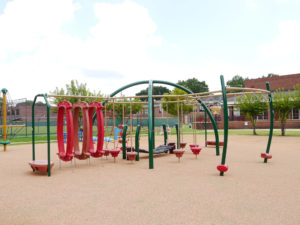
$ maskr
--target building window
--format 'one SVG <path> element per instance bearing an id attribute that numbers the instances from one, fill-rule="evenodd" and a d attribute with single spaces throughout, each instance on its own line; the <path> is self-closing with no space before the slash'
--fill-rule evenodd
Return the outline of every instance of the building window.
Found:
<path id="1" fill-rule="evenodd" d="M 12 110 L 12 115 L 15 115 L 15 110 Z"/>
<path id="2" fill-rule="evenodd" d="M 265 111 L 265 113 L 264 111 L 262 115 L 257 117 L 257 120 L 268 120 L 268 111 Z"/>
<path id="3" fill-rule="evenodd" d="M 16 109 L 16 115 L 19 115 L 19 109 Z"/>
<path id="4" fill-rule="evenodd" d="M 297 109 L 293 109 L 292 112 L 292 120 L 299 120 L 299 110 Z"/>
<path id="5" fill-rule="evenodd" d="M 7 113 L 8 117 L 10 114 L 10 110 L 8 110 Z"/>

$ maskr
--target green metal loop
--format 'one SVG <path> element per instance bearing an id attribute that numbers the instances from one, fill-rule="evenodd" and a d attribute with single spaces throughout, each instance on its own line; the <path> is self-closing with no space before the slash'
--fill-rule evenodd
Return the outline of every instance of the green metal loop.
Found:
<path id="1" fill-rule="evenodd" d="M 126 124 L 123 129 L 122 142 L 122 155 L 123 159 L 126 159 L 126 153 L 127 149 L 126 142 L 126 138 L 128 126 Z"/>
<path id="2" fill-rule="evenodd" d="M 34 161 L 35 159 L 35 118 L 34 107 L 36 103 L 37 98 L 39 97 L 43 97 L 46 103 L 47 109 L 47 144 L 48 162 L 48 176 L 51 176 L 51 172 L 50 161 L 51 163 L 50 154 L 50 116 L 50 105 L 47 98 L 47 94 L 40 94 L 36 95 L 32 104 L 32 157 Z"/>
<path id="3" fill-rule="evenodd" d="M 228 135 L 228 109 L 227 102 L 226 89 L 223 75 L 220 76 L 222 91 L 223 102 L 223 106 L 224 124 L 224 143 L 223 147 L 222 156 L 221 164 L 224 165 L 225 165 L 227 149 Z M 224 172 L 220 172 L 220 175 L 223 176 L 224 174 Z"/>
<path id="4" fill-rule="evenodd" d="M 274 121 L 273 123 L 274 117 L 274 115 L 273 104 L 271 92 L 268 94 L 269 102 L 270 118 L 270 123 L 269 136 L 267 146 L 266 153 L 268 154 L 270 152 L 270 148 L 273 134 L 273 127 Z M 270 91 L 270 87 L 269 82 L 266 82 L 266 87 L 268 91 Z M 264 159 L 264 163 L 267 163 L 267 159 Z"/>

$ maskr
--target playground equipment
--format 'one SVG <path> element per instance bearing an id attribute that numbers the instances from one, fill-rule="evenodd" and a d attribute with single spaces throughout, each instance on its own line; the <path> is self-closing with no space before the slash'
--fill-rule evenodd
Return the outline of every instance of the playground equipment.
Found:
<path id="1" fill-rule="evenodd" d="M 197 157 L 202 149 L 203 148 L 197 147 L 191 147 L 191 151 L 192 151 L 196 158 L 197 160 Z"/>
<path id="2" fill-rule="evenodd" d="M 1 90 L 2 94 L 2 109 L 3 121 L 3 125 L 0 125 L 0 129 L 1 127 L 3 131 L 3 140 L 1 141 L 0 142 L 3 146 L 4 152 L 7 150 L 7 145 L 11 143 L 9 142 L 11 141 L 7 140 L 7 130 L 8 128 L 17 127 L 23 127 L 26 125 L 9 124 L 8 126 L 7 121 L 7 96 L 8 90 L 5 88 L 4 88 Z"/>
<path id="3" fill-rule="evenodd" d="M 173 151 L 177 158 L 178 158 L 178 162 L 180 162 L 180 159 L 183 155 L 185 151 L 184 149 L 176 149 Z"/>
<path id="4" fill-rule="evenodd" d="M 153 84 L 160 84 L 169 85 L 180 89 L 186 92 L 187 94 L 172 97 L 184 97 L 190 101 L 201 105 L 208 116 L 213 126 L 215 138 L 216 155 L 219 155 L 219 138 L 218 131 L 215 120 L 210 110 L 205 103 L 203 99 L 218 96 L 217 93 L 221 93 L 223 101 L 222 101 L 224 121 L 224 141 L 221 162 L 217 167 L 222 177 L 228 169 L 228 165 L 226 164 L 226 160 L 228 136 L 228 118 L 227 95 L 230 96 L 238 95 L 246 93 L 261 93 L 268 94 L 270 110 L 271 111 L 269 136 L 266 153 L 269 154 L 272 137 L 273 123 L 273 112 L 272 99 L 268 82 L 267 84 L 267 90 L 247 88 L 225 88 L 224 78 L 221 74 L 221 78 L 220 76 L 222 90 L 218 91 L 198 93 L 194 93 L 191 91 L 180 85 L 165 81 L 156 80 L 142 81 L 132 83 L 122 87 L 114 92 L 108 97 L 103 99 L 102 105 L 104 106 L 108 102 L 113 102 L 117 99 L 123 99 L 142 98 L 147 99 L 148 111 L 148 135 L 149 169 L 154 169 L 154 160 L 153 155 L 155 152 L 155 142 L 154 97 L 166 97 L 163 95 L 159 95 L 153 96 L 152 92 Z M 100 99 L 96 96 L 66 96 L 54 95 L 38 94 L 33 101 L 32 110 L 32 124 L 33 129 L 32 133 L 33 137 L 32 139 L 33 143 L 33 160 L 35 160 L 35 142 L 34 107 L 37 97 L 42 97 L 45 99 L 47 107 L 47 119 L 48 159 L 48 168 L 50 168 L 50 143 L 49 120 L 49 104 L 47 98 L 52 97 L 65 97 L 83 98 Z M 148 95 L 144 96 L 120 97 L 114 97 L 119 93 L 126 89 L 141 84 L 148 84 Z M 124 126 L 122 140 L 122 158 L 127 159 L 126 136 L 126 132 L 127 126 Z M 177 146 L 180 146 L 180 130 L 177 123 Z M 81 153 L 76 155 L 86 158 L 88 154 L 84 147 Z M 73 109 L 80 108 L 83 112 L 87 106 L 81 103 L 81 104 Z M 226 93 L 231 90 L 239 90 L 244 92 L 242 93 Z M 89 129 L 84 127 L 84 132 L 88 141 L 88 137 Z M 84 119 L 87 128 L 90 120 Z M 113 115 L 113 127 L 117 126 Z M 114 145 L 113 154 L 117 154 L 115 150 L 115 140 Z M 49 177 L 51 174 L 50 169 L 47 170 Z M 268 158 L 264 158 L 264 162 L 267 162 Z M 94 118 L 96 118 L 96 114 L 94 114 Z M 84 145 L 88 145 L 87 141 Z M 129 103 L 133 105 L 133 102 Z M 100 130 L 98 127 L 98 133 Z M 113 113 L 114 115 L 114 108 Z"/>

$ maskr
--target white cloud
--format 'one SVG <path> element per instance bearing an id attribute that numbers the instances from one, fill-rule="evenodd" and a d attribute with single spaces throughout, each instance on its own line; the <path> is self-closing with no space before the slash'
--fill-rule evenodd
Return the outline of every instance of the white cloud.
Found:
<path id="1" fill-rule="evenodd" d="M 72 79 L 77 79 L 81 82 L 87 83 L 89 88 L 108 93 L 128 82 L 141 79 L 147 69 L 153 65 L 147 54 L 148 48 L 162 44 L 161 37 L 155 35 L 156 26 L 150 17 L 148 11 L 143 7 L 130 1 L 126 1 L 119 4 L 113 4 L 99 3 L 94 6 L 95 17 L 99 19 L 98 24 L 92 27 L 88 39 L 84 41 L 66 34 L 63 29 L 64 25 L 74 17 L 74 11 L 78 9 L 78 5 L 74 4 L 71 0 L 30 0 L 26 1 L 17 0 L 7 3 L 4 13 L 0 17 L 1 34 L 0 39 L 0 73 L 5 75 L 5 82 L 1 84 L 8 88 L 12 95 L 18 97 L 32 97 L 39 92 L 48 92 L 57 86 L 62 87 Z M 125 76 L 116 83 L 113 77 L 103 77 L 98 78 L 86 76 L 85 71 L 113 71 L 107 74 L 119 74 Z"/>
<path id="2" fill-rule="evenodd" d="M 257 3 L 252 0 L 247 0 L 246 2 L 246 6 L 250 8 L 256 8 L 257 7 Z"/>
<path id="3" fill-rule="evenodd" d="M 299 72 L 300 50 L 300 46 L 299 42 L 300 38 L 300 21 L 291 20 L 289 21 L 284 21 L 279 24 L 279 34 L 271 40 L 269 44 L 259 46 L 260 59 L 262 63 L 264 63 L 266 67 L 268 67 L 271 69 L 268 71 L 278 71 L 277 73 L 285 74 L 290 73 L 295 73 Z"/>

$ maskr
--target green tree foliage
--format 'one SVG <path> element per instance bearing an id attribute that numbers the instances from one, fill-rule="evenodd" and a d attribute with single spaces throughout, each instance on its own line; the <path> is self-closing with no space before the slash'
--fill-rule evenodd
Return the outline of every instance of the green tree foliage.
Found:
<path id="1" fill-rule="evenodd" d="M 168 112 L 170 114 L 176 116 L 174 115 L 178 115 L 178 104 L 179 104 L 179 114 L 181 119 L 181 103 L 167 103 L 163 103 L 162 105 L 164 110 Z M 186 99 L 186 97 L 168 97 L 168 95 L 182 95 L 186 94 L 186 92 L 180 89 L 176 88 L 171 92 L 168 94 L 164 94 L 167 96 L 163 98 L 162 101 L 166 102 L 171 101 L 182 101 Z M 182 107 L 183 114 L 187 114 L 193 111 L 193 106 L 191 105 L 183 104 Z"/>
<path id="2" fill-rule="evenodd" d="M 263 96 L 259 94 L 257 95 L 249 94 L 245 94 L 247 95 L 239 96 L 237 99 L 237 105 L 240 110 L 242 115 L 244 115 L 251 121 L 253 129 L 253 134 L 256 135 L 256 128 L 257 116 L 261 116 L 268 108 L 267 102 L 266 101 Z"/>
<path id="3" fill-rule="evenodd" d="M 67 98 L 61 97 L 55 98 L 52 103 L 56 105 L 63 100 L 65 100 L 69 101 L 73 104 L 78 101 L 84 101 L 88 103 L 92 102 L 93 101 L 102 101 L 102 98 L 103 96 L 100 91 L 98 92 L 92 92 L 87 88 L 87 84 L 85 83 L 80 83 L 76 80 L 71 80 L 70 84 L 66 84 L 66 88 L 64 90 L 63 88 L 59 89 L 58 87 L 52 92 L 50 93 L 57 95 L 63 95 L 82 96 L 99 96 L 99 99 L 78 98 L 73 98 L 65 97 Z"/>
<path id="4" fill-rule="evenodd" d="M 249 78 L 244 79 L 242 76 L 236 75 L 230 80 L 226 82 L 227 86 L 232 87 L 245 87 L 245 80 Z"/>
<path id="5" fill-rule="evenodd" d="M 195 93 L 204 92 L 208 92 L 209 90 L 208 85 L 204 82 L 206 81 L 199 81 L 199 80 L 195 78 L 190 78 L 192 79 L 183 80 L 179 80 L 177 84 L 181 85 L 187 88 L 193 92 Z"/>
<path id="6" fill-rule="evenodd" d="M 277 115 L 281 125 L 281 135 L 284 136 L 285 136 L 285 127 L 286 121 L 288 117 L 295 105 L 295 104 L 294 100 L 295 96 L 291 91 L 285 92 L 284 89 L 277 89 L 273 97 L 273 103 L 275 114 L 276 115 Z"/>
<path id="7" fill-rule="evenodd" d="M 131 101 L 135 103 L 130 104 L 130 100 L 126 99 L 119 99 L 121 100 L 116 100 L 114 103 L 112 102 L 107 103 L 106 106 L 105 106 L 108 111 L 110 111 L 111 116 L 115 116 L 117 125 L 118 124 L 122 124 L 123 118 L 125 119 L 124 124 L 128 124 L 128 121 L 133 114 L 136 114 L 144 109 L 144 103 L 141 103 L 139 104 L 135 102 L 139 102 L 139 98 Z M 130 113 L 132 110 L 132 115 L 130 115 Z"/>
<path id="8" fill-rule="evenodd" d="M 153 95 L 164 95 L 166 93 L 170 93 L 170 90 L 167 88 L 163 86 L 153 86 L 153 90 L 152 91 Z M 146 95 L 147 97 L 148 93 L 148 88 L 141 90 L 140 92 L 136 93 L 136 96 L 142 96 Z M 141 101 L 147 101 L 147 99 L 143 98 L 141 98 Z M 161 98 L 154 98 L 154 100 L 161 100 Z"/>

